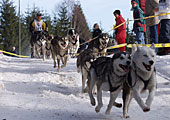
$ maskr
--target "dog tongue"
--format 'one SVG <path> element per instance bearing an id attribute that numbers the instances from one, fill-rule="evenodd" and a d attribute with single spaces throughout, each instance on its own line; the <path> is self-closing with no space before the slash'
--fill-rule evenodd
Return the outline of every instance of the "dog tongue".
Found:
<path id="1" fill-rule="evenodd" d="M 151 70 L 151 66 L 150 65 L 146 65 L 146 68 L 149 72 Z"/>

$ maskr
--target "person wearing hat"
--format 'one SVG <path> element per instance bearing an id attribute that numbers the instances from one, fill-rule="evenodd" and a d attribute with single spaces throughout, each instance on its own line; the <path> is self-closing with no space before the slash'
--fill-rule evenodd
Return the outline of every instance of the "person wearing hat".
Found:
<path id="1" fill-rule="evenodd" d="M 133 26 L 133 30 L 136 34 L 136 39 L 139 45 L 140 44 L 145 44 L 144 37 L 144 32 L 146 31 L 145 28 L 145 20 L 143 19 L 139 19 L 141 20 L 135 20 Z M 139 1 L 137 0 L 131 0 L 132 7 L 133 13 L 133 15 L 134 19 L 143 18 L 145 16 L 143 11 L 142 10 L 139 6 Z"/>
<path id="2" fill-rule="evenodd" d="M 36 16 L 36 19 L 31 22 L 30 25 L 30 31 L 33 35 L 36 31 L 43 31 L 48 32 L 48 27 L 46 23 L 47 22 L 45 22 L 41 19 L 42 17 L 41 13 L 38 12 Z"/>
<path id="3" fill-rule="evenodd" d="M 116 29 L 115 34 L 116 35 L 115 38 L 118 44 L 124 44 L 125 43 L 126 35 L 126 23 L 122 25 Z M 115 18 L 116 24 L 116 26 L 118 26 L 123 23 L 125 22 L 125 21 L 121 14 L 120 10 L 115 10 L 113 13 L 116 19 Z M 121 52 L 125 51 L 125 47 L 120 47 L 122 48 L 119 48 L 120 53 Z"/>
<path id="4" fill-rule="evenodd" d="M 156 17 L 152 18 L 146 19 L 146 25 L 149 29 L 150 33 L 149 35 L 151 40 L 150 43 L 158 43 L 158 31 L 159 17 Z M 157 12 L 156 12 L 158 8 L 159 2 L 159 0 L 146 0 L 146 3 L 145 8 L 146 12 L 145 13 L 146 17 L 151 16 L 153 16 L 157 14 Z M 155 51 L 157 52 L 157 48 Z"/>
<path id="5" fill-rule="evenodd" d="M 39 11 L 36 15 L 36 17 L 30 24 L 30 31 L 32 35 L 31 36 L 30 45 L 31 43 L 31 57 L 35 57 L 33 55 L 33 51 L 32 53 L 33 49 L 32 51 L 33 45 L 33 41 L 34 41 L 36 37 L 39 32 L 43 31 L 48 34 L 48 28 L 47 23 L 42 20 L 42 16 L 40 12 Z"/>

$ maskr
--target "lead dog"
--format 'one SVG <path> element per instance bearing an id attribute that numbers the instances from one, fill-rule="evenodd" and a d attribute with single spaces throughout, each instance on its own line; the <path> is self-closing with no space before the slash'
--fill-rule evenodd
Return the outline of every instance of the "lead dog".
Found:
<path id="1" fill-rule="evenodd" d="M 75 57 L 77 52 L 80 45 L 79 41 L 79 37 L 78 33 L 76 33 L 75 29 L 71 28 L 72 29 L 69 29 L 67 37 L 68 37 L 69 41 L 69 53 L 71 57 Z"/>
<path id="2" fill-rule="evenodd" d="M 133 45 L 132 61 L 131 68 L 129 72 L 127 77 L 127 81 L 124 85 L 123 90 L 123 116 L 126 118 L 128 118 L 128 110 L 131 99 L 134 97 L 137 102 L 144 112 L 146 112 L 150 111 L 150 107 L 154 97 L 156 89 L 156 71 L 155 69 L 156 55 L 153 49 L 146 47 L 141 47 L 137 46 L 137 50 L 136 51 L 134 46 Z M 140 96 L 140 94 L 148 89 L 149 93 L 145 103 L 144 102 Z"/>
<path id="3" fill-rule="evenodd" d="M 92 63 L 92 66 L 91 66 L 88 78 L 89 80 L 89 94 L 90 100 L 92 105 L 95 106 L 95 100 L 93 96 L 92 92 L 94 85 L 97 85 L 97 98 L 98 104 L 96 108 L 95 109 L 98 113 L 103 105 L 102 100 L 102 90 L 105 91 L 110 91 L 110 101 L 107 108 L 106 113 L 106 114 L 110 114 L 111 109 L 113 105 L 118 106 L 116 107 L 121 107 L 121 104 L 116 103 L 115 101 L 122 88 L 123 83 L 125 82 L 126 74 L 128 72 L 130 65 L 131 58 L 130 55 L 124 52 L 119 52 L 121 53 L 116 53 L 112 58 L 106 57 L 100 57 Z"/>
<path id="4" fill-rule="evenodd" d="M 86 49 L 82 51 L 77 58 L 77 63 L 76 61 L 77 65 L 77 72 L 80 73 L 81 71 L 82 77 L 82 93 L 86 93 L 84 92 L 88 91 L 88 87 L 87 86 L 85 90 L 85 85 L 88 75 L 89 70 L 91 66 L 91 62 L 95 59 L 96 59 L 97 56 L 95 52 L 91 49 Z"/>
<path id="5" fill-rule="evenodd" d="M 66 66 L 67 61 L 69 56 L 68 53 L 68 46 L 69 42 L 67 37 L 55 37 L 51 42 L 52 57 L 54 61 L 54 68 L 56 68 L 56 63 L 55 59 L 57 58 L 58 68 L 58 72 L 60 72 L 60 69 Z M 60 61 L 62 61 L 63 65 L 61 67 L 60 65 Z"/>

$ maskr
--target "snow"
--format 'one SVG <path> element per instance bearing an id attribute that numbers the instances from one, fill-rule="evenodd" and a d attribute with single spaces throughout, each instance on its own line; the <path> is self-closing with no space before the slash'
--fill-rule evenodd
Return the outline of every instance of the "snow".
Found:
<path id="1" fill-rule="evenodd" d="M 113 107 L 110 115 L 105 115 L 105 111 L 109 101 L 109 93 L 105 92 L 103 95 L 103 107 L 99 113 L 95 113 L 95 107 L 91 106 L 88 94 L 81 94 L 81 74 L 77 73 L 76 64 L 76 59 L 69 59 L 67 66 L 58 73 L 56 69 L 53 68 L 53 61 L 51 60 L 43 61 L 39 59 L 23 58 L 8 57 L 1 54 L 0 55 L 0 119 L 3 120 L 122 120 L 122 108 L 117 108 Z M 156 65 L 157 71 L 157 91 L 150 112 L 144 113 L 134 99 L 132 100 L 129 111 L 129 115 L 131 116 L 128 120 L 169 120 L 170 118 L 169 112 L 170 110 L 170 56 L 158 56 Z M 121 95 L 118 96 L 117 101 L 122 103 Z M 141 96 L 145 99 L 145 95 Z"/>

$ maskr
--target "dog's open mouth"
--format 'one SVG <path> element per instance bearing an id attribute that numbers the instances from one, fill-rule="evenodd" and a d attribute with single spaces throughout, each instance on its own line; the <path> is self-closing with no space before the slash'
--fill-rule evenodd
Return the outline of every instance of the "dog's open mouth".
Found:
<path id="1" fill-rule="evenodd" d="M 151 71 L 151 65 L 148 65 L 143 62 L 143 64 L 146 69 L 146 70 Z"/>
<path id="2" fill-rule="evenodd" d="M 129 67 L 130 66 L 126 65 L 119 64 L 119 65 L 125 72 L 129 72 Z"/>

